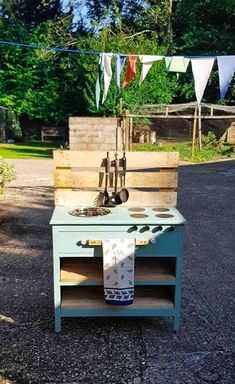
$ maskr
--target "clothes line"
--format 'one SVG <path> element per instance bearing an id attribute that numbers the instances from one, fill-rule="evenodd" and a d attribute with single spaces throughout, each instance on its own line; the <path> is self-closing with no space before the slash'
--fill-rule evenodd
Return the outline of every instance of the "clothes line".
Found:
<path id="1" fill-rule="evenodd" d="M 99 52 L 88 51 L 82 50 L 68 49 L 56 47 L 52 47 L 36 45 L 20 43 L 4 41 L 0 40 L 0 45 L 6 45 L 23 47 L 27 48 L 38 49 L 43 49 L 51 51 L 56 51 L 68 53 L 88 54 L 98 55 L 101 53 Z"/>
<path id="2" fill-rule="evenodd" d="M 13 42 L 6 41 L 0 40 L 0 45 L 6 45 L 23 47 L 27 48 L 38 49 L 43 49 L 52 51 L 56 51 L 68 53 L 87 54 L 96 55 L 100 55 L 101 52 L 93 51 L 71 49 L 69 49 L 57 47 L 52 47 L 37 45 L 23 43 Z M 188 59 L 197 58 L 216 58 L 216 55 L 198 56 L 190 56 L 186 55 L 185 58 L 190 58 Z M 130 54 L 114 53 L 113 52 L 114 56 L 116 54 L 123 56 L 128 57 Z M 163 55 L 163 57 L 167 58 L 171 58 L 173 56 L 171 55 Z M 130 55 L 133 56 L 138 57 L 140 54 L 132 54 Z M 142 55 L 144 55 L 145 54 L 141 54 Z"/>

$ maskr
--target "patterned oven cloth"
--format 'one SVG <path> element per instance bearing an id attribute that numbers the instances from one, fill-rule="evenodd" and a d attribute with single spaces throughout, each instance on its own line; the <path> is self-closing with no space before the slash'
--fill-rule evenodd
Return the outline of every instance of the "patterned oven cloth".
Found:
<path id="1" fill-rule="evenodd" d="M 134 273 L 135 251 L 135 239 L 106 239 L 102 241 L 103 253 L 103 265 L 104 285 L 105 303 L 112 305 L 128 305 L 133 303 L 134 293 Z"/>

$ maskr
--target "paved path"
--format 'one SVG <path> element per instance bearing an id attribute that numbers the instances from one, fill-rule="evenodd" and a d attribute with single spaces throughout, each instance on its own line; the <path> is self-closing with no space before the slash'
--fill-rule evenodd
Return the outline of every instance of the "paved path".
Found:
<path id="1" fill-rule="evenodd" d="M 234 229 L 235 185 L 235 160 L 231 161 L 180 167 L 179 178 L 179 194 L 178 207 L 188 221 L 185 232 L 185 240 L 182 315 L 181 331 L 177 334 L 173 334 L 171 321 L 165 318 L 115 319 L 63 319 L 62 334 L 56 335 L 53 329 L 53 306 L 51 234 L 48 223 L 53 210 L 52 161 L 42 160 L 29 160 L 29 168 L 24 168 L 27 161 L 16 160 L 19 178 L 16 185 L 8 189 L 0 204 L 0 270 L 0 383 L 33 384 L 196 384 L 216 383 L 221 384 L 235 384 L 234 356 L 234 256 L 235 242 Z"/>
<path id="2" fill-rule="evenodd" d="M 11 159 L 10 162 L 14 164 L 16 169 L 17 179 L 9 184 L 11 187 L 28 186 L 48 186 L 53 187 L 53 171 L 54 167 L 53 164 L 53 160 L 49 160 L 25 159 Z"/>

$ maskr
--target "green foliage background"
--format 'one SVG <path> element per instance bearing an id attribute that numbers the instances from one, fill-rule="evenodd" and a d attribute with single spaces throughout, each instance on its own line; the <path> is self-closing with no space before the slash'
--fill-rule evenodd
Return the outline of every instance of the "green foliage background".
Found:
<path id="1" fill-rule="evenodd" d="M 175 1 L 171 9 L 171 0 L 137 0 L 116 0 L 85 1 L 88 14 L 73 18 L 80 13 L 82 5 L 80 1 L 70 1 L 66 10 L 60 0 L 3 0 L 0 5 L 0 40 L 48 46 L 53 46 L 99 52 L 110 52 L 131 54 L 184 54 L 193 55 L 234 54 L 235 49 L 234 28 L 234 18 L 235 0 L 200 0 L 196 2 L 192 0 Z M 70 115 L 117 115 L 120 96 L 123 100 L 123 107 L 135 112 L 139 105 L 149 103 L 161 103 L 182 102 L 195 100 L 192 77 L 190 72 L 181 76 L 178 82 L 175 75 L 166 72 L 164 61 L 155 63 L 144 82 L 139 86 L 140 63 L 137 67 L 137 77 L 119 94 L 113 77 L 107 99 L 97 112 L 95 104 L 95 84 L 98 66 L 98 55 L 72 54 L 0 45 L 0 105 L 13 109 L 22 121 L 37 119 L 43 123 L 64 124 Z M 203 100 L 211 102 L 219 102 L 218 74 L 215 66 Z M 226 96 L 225 103 L 232 104 L 235 100 L 235 84 L 234 80 Z M 29 7 L 37 12 L 28 13 Z M 123 70 L 122 81 L 125 74 Z"/>

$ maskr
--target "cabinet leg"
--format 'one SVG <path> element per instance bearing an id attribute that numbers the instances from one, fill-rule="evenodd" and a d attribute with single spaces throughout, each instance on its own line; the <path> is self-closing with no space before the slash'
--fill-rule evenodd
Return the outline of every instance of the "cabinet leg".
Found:
<path id="1" fill-rule="evenodd" d="M 173 327 L 174 325 L 174 330 L 175 332 L 179 331 L 180 325 L 180 317 L 179 316 L 175 316 L 174 318 L 174 322 Z"/>
<path id="2" fill-rule="evenodd" d="M 60 331 L 61 333 L 61 318 L 60 314 L 56 313 L 55 314 L 55 332 L 59 333 Z"/>

